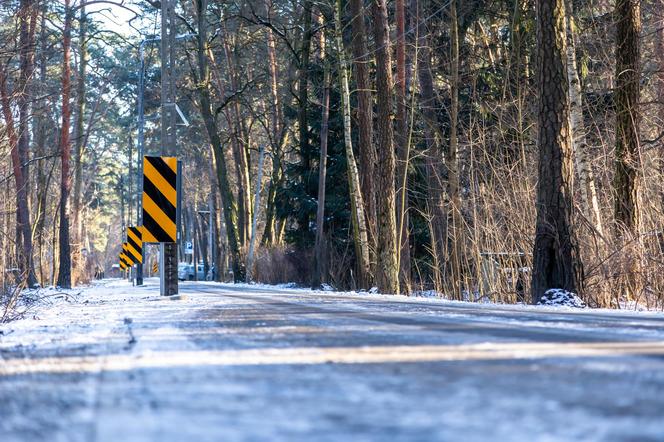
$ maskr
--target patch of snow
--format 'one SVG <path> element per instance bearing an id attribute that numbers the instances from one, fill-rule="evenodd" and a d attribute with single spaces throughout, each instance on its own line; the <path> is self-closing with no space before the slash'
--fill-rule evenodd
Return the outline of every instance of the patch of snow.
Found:
<path id="1" fill-rule="evenodd" d="M 567 291 L 563 289 L 548 289 L 541 298 L 537 305 L 556 306 L 560 306 L 576 308 L 586 308 L 587 306 L 585 302 L 579 297 L 575 293 Z"/>

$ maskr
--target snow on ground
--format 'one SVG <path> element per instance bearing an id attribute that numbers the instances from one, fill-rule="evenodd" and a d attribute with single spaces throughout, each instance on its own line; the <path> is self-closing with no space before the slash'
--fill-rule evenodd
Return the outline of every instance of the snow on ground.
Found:
<path id="1" fill-rule="evenodd" d="M 157 280 L 148 280 L 145 287 L 133 287 L 125 281 L 109 280 L 66 296 L 53 296 L 16 322 L 0 325 L 0 441 L 252 441 L 275 440 L 367 441 L 488 440 L 560 441 L 664 440 L 664 314 L 535 306 L 477 304 L 412 297 L 318 291 L 251 284 L 182 283 L 185 300 L 174 301 L 158 296 Z"/>

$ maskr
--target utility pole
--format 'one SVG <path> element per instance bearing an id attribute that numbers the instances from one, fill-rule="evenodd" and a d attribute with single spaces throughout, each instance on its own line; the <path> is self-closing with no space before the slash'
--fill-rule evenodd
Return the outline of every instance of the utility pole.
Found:
<path id="1" fill-rule="evenodd" d="M 144 39 L 139 46 L 139 53 L 140 61 L 138 91 L 138 132 L 137 149 L 138 153 L 137 170 L 137 205 L 136 226 L 143 226 L 142 207 L 143 179 L 144 134 L 145 120 L 144 109 L 145 73 L 145 45 L 150 41 L 155 41 L 155 39 Z M 136 285 L 143 285 L 143 265 L 139 263 L 136 267 Z M 142 248 L 143 252 L 145 259 L 145 248 Z"/>
<path id="2" fill-rule="evenodd" d="M 177 156 L 176 139 L 175 79 L 175 33 L 176 29 L 175 20 L 175 0 L 161 0 L 161 152 L 162 156 L 168 155 Z M 177 243 L 160 243 L 160 264 L 161 268 L 160 277 L 161 295 L 168 296 L 178 294 L 177 263 Z"/>
<path id="3" fill-rule="evenodd" d="M 148 43 L 153 43 L 161 41 L 161 37 L 153 37 L 142 40 L 139 46 L 139 54 L 140 62 L 138 76 L 138 132 L 137 149 L 138 153 L 137 172 L 137 207 L 136 226 L 143 226 L 142 198 L 143 190 L 143 158 L 145 153 L 144 144 L 145 115 L 144 104 L 145 80 L 145 72 L 146 68 L 145 59 L 145 48 Z M 137 274 L 136 279 L 136 285 L 143 285 L 143 264 L 136 264 L 136 270 Z M 196 35 L 190 33 L 174 37 L 176 41 L 192 37 Z M 147 250 L 143 247 L 143 254 Z"/>

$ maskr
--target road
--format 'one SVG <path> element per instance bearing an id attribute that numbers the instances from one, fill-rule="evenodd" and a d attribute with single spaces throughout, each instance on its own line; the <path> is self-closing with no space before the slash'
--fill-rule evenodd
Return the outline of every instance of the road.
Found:
<path id="1" fill-rule="evenodd" d="M 514 441 L 664 441 L 664 315 L 635 313 L 466 304 L 400 297 L 325 293 L 263 287 L 183 283 L 180 290 L 187 298 L 175 301 L 160 298 L 154 281 L 139 289 L 117 281 L 65 298 L 30 313 L 25 319 L 0 326 L 0 441 Z"/>

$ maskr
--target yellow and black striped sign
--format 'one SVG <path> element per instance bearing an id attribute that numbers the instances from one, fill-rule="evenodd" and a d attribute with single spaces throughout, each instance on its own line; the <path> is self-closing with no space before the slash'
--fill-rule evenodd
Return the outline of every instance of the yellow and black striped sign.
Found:
<path id="1" fill-rule="evenodd" d="M 152 273 L 154 274 L 158 273 L 158 263 L 156 262 L 154 263 L 153 264 L 152 269 Z"/>
<path id="2" fill-rule="evenodd" d="M 125 263 L 123 259 L 123 255 L 121 254 L 120 253 L 118 257 L 119 263 L 119 267 L 120 265 L 121 270 L 125 270 L 127 268 Z"/>
<path id="3" fill-rule="evenodd" d="M 138 227 L 128 227 L 127 232 L 127 249 L 135 264 L 142 264 L 142 234 L 141 232 L 142 228 Z"/>
<path id="4" fill-rule="evenodd" d="M 176 242 L 177 228 L 176 224 L 177 206 L 177 157 L 166 157 L 144 156 L 143 197 L 143 243 Z"/>
<path id="5" fill-rule="evenodd" d="M 124 245 L 123 247 L 123 252 L 120 253 L 119 257 L 121 265 L 121 266 L 123 269 L 123 270 L 129 267 L 131 267 L 132 263 L 128 258 L 126 255 L 126 253 L 124 251 Z"/>
<path id="6" fill-rule="evenodd" d="M 129 245 L 125 242 L 122 246 L 123 251 L 122 254 L 126 263 L 127 263 L 129 267 L 130 267 L 137 262 L 129 250 Z"/>

